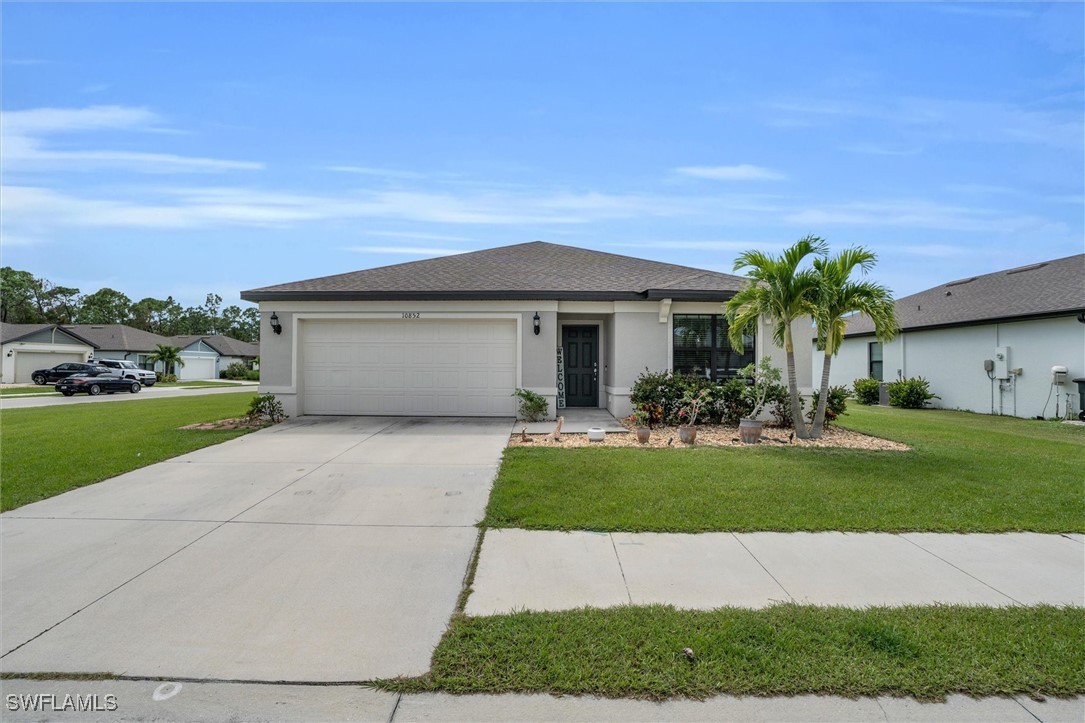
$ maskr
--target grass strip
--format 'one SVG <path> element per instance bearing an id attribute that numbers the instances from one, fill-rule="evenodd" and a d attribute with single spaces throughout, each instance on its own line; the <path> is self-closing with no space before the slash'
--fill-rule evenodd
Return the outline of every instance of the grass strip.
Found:
<path id="1" fill-rule="evenodd" d="M 1063 697 L 1085 693 L 1085 609 L 1047 606 L 1002 608 L 951 606 L 850 609 L 783 604 L 760 610 L 725 608 L 712 611 L 677 610 L 668 606 L 628 606 L 616 608 L 455 618 L 434 654 L 431 672 L 424 677 L 378 681 L 378 688 L 401 692 L 441 691 L 455 693 L 537 692 L 656 699 L 679 697 L 703 698 L 720 694 L 769 696 L 811 694 L 848 696 L 907 695 L 923 700 L 939 700 L 952 693 L 980 696 L 1019 695 Z M 696 659 L 691 663 L 681 651 L 692 648 Z"/>
<path id="2" fill-rule="evenodd" d="M 53 394 L 59 396 L 52 384 L 47 386 L 23 387 L 13 387 L 0 389 L 0 396 L 23 396 L 30 395 Z"/>
<path id="3" fill-rule="evenodd" d="M 236 394 L 211 395 L 102 404 L 83 404 L 4 410 L 0 431 L 0 509 L 5 511 L 245 434 L 250 430 L 178 430 L 178 426 L 242 416 L 246 413 L 252 394 L 241 392 Z"/>
<path id="4" fill-rule="evenodd" d="M 603 448 L 507 448 L 488 506 L 484 526 L 561 530 L 688 532 L 721 531 L 876 531 L 991 532 L 1030 531 L 1050 533 L 1085 532 L 1085 504 L 1079 463 L 1085 453 L 1085 430 L 1070 425 L 940 410 L 908 410 L 857 407 L 844 418 L 844 426 L 864 433 L 901 441 L 914 448 L 910 452 L 895 452 L 787 447 L 671 449 Z"/>

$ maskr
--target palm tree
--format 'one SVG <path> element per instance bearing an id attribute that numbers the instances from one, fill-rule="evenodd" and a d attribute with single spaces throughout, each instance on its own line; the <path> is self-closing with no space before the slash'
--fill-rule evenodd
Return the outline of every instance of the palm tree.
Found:
<path id="1" fill-rule="evenodd" d="M 180 348 L 162 344 L 158 344 L 154 352 L 148 356 L 148 360 L 155 364 L 159 362 L 163 362 L 163 374 L 170 374 L 175 366 L 182 367 L 186 365 L 180 356 Z"/>
<path id="2" fill-rule="evenodd" d="M 806 256 L 827 254 L 827 242 L 817 236 L 805 236 L 777 257 L 757 251 L 747 251 L 740 255 L 734 265 L 734 270 L 748 269 L 749 284 L 728 301 L 726 310 L 729 326 L 729 338 L 733 347 L 741 348 L 743 334 L 755 334 L 760 317 L 772 321 L 774 342 L 785 349 L 790 400 L 796 435 L 801 439 L 809 438 L 810 432 L 803 419 L 796 377 L 792 324 L 795 319 L 814 314 L 819 278 L 812 269 L 798 269 Z"/>
<path id="3" fill-rule="evenodd" d="M 814 259 L 813 264 L 819 283 L 817 293 L 817 310 L 814 316 L 817 329 L 818 348 L 824 351 L 824 359 L 819 397 L 812 428 L 812 437 L 820 437 L 823 429 L 829 386 L 831 358 L 839 352 L 847 327 L 847 316 L 857 312 L 864 314 L 873 321 L 876 337 L 883 342 L 891 340 L 899 330 L 895 315 L 895 305 L 890 290 L 884 286 L 868 281 L 852 281 L 850 277 L 855 268 L 865 275 L 874 265 L 877 257 L 874 253 L 860 246 L 847 249 L 832 257 Z"/>

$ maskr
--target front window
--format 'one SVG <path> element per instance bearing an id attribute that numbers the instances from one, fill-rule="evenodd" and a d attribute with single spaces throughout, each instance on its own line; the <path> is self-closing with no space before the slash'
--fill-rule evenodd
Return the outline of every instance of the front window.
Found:
<path id="1" fill-rule="evenodd" d="M 883 381 L 883 352 L 881 342 L 871 342 L 868 346 L 868 369 L 870 378 Z"/>
<path id="2" fill-rule="evenodd" d="M 717 314 L 674 314 L 673 319 L 673 370 L 717 380 L 736 376 L 738 371 L 755 361 L 755 338 L 751 335 L 744 336 L 742 348 L 733 348 L 728 338 L 728 324 L 725 316 Z"/>

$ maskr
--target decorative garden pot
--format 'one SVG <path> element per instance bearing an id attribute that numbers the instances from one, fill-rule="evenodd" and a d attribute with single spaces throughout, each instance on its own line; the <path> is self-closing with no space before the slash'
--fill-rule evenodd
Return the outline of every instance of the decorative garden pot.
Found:
<path id="1" fill-rule="evenodd" d="M 689 444 L 694 444 L 696 440 L 697 428 L 693 426 L 685 425 L 678 427 L 679 438 L 682 443 Z"/>
<path id="2" fill-rule="evenodd" d="M 601 442 L 605 440 L 606 433 L 604 429 L 599 427 L 590 427 L 587 433 L 588 439 L 591 442 Z"/>
<path id="3" fill-rule="evenodd" d="M 741 441 L 745 444 L 754 444 L 759 443 L 762 434 L 763 426 L 763 422 L 758 420 L 746 419 L 741 419 L 739 425 L 739 432 Z"/>
<path id="4" fill-rule="evenodd" d="M 649 442 L 651 434 L 651 429 L 648 427 L 638 427 L 636 430 L 636 436 L 638 443 L 645 444 Z"/>

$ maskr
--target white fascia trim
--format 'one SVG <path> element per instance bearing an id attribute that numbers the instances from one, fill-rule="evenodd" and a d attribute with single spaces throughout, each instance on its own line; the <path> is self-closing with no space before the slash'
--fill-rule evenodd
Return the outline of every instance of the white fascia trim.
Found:
<path id="1" fill-rule="evenodd" d="M 354 320 L 401 320 L 407 323 L 437 319 L 466 319 L 513 320 L 516 324 L 517 365 L 516 376 L 516 388 L 522 388 L 523 345 L 523 312 L 506 312 L 502 313 L 488 312 L 415 312 L 425 315 L 414 319 L 407 319 L 403 315 L 412 311 L 383 311 L 381 312 L 354 312 L 340 313 L 318 312 L 294 312 L 293 317 L 293 328 L 291 336 L 291 381 L 290 386 L 274 393 L 298 394 L 298 346 L 301 335 L 301 325 L 297 322 L 307 320 L 341 321 Z"/>

